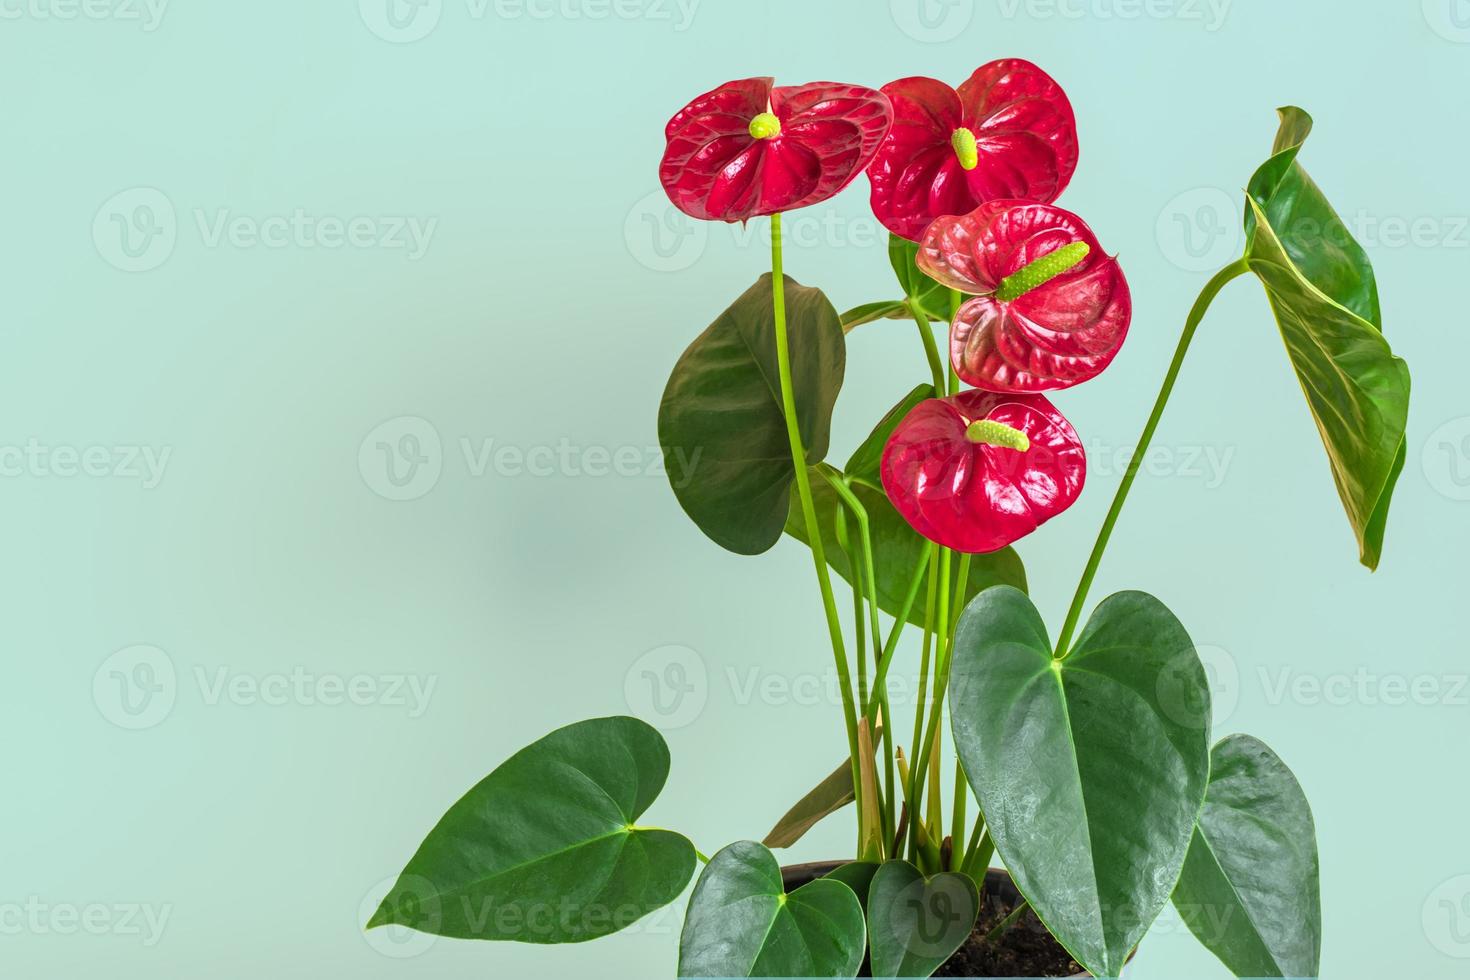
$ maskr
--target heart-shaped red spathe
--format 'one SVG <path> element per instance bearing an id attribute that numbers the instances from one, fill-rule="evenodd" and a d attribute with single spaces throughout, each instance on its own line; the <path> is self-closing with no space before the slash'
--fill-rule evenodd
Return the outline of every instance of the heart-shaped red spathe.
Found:
<path id="1" fill-rule="evenodd" d="M 666 128 L 667 144 L 660 168 L 660 180 L 674 205 L 694 218 L 732 222 L 797 209 L 827 200 L 845 187 L 869 164 L 893 119 L 889 100 L 879 91 L 861 86 L 827 82 L 776 88 L 771 77 L 731 81 L 694 100 L 671 119 Z M 768 112 L 779 120 L 779 134 L 759 139 L 750 131 L 753 119 Z"/>
<path id="2" fill-rule="evenodd" d="M 1131 296 L 1119 263 L 1104 252 L 1090 228 L 1077 215 L 1055 206 L 1014 201 L 992 201 L 963 216 L 937 219 L 926 231 L 915 259 L 920 269 L 940 283 L 976 297 L 961 305 L 951 325 L 950 354 L 957 375 L 969 385 L 999 392 L 1035 392 L 1064 389 L 1093 378 L 1109 365 L 1124 343 L 1131 317 Z M 1004 279 L 1047 254 L 1076 241 L 1089 245 L 1089 253 L 1079 264 L 1012 300 L 1003 300 L 993 295 Z"/>
<path id="3" fill-rule="evenodd" d="M 893 104 L 894 122 L 868 171 L 872 187 L 871 206 L 876 216 L 893 234 L 918 242 L 927 226 L 939 216 L 967 214 L 984 201 L 1005 198 L 1051 203 L 1062 193 L 1076 168 L 1079 149 L 1072 107 L 1059 84 L 1034 64 L 1020 59 L 1003 59 L 981 66 L 957 91 L 941 81 L 925 77 L 904 78 L 882 88 Z M 975 141 L 975 166 L 966 170 L 953 140 L 957 129 L 969 129 Z"/>
<path id="4" fill-rule="evenodd" d="M 989 553 L 1011 544 L 1069 507 L 1082 491 L 1086 472 L 1086 455 L 1073 427 L 1043 395 L 1015 395 L 969 390 L 947 398 L 926 400 L 911 410 L 894 431 L 885 448 L 880 477 L 891 503 L 917 532 L 940 545 L 965 553 Z M 971 423 L 988 419 L 1024 433 L 1030 444 L 1025 450 L 974 442 L 966 435 Z"/>

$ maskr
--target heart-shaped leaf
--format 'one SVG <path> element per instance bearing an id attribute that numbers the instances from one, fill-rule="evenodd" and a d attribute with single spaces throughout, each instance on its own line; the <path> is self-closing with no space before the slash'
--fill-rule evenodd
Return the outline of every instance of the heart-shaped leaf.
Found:
<path id="1" fill-rule="evenodd" d="M 659 436 L 673 489 L 684 510 L 712 540 L 738 554 L 759 554 L 777 543 L 785 523 L 794 473 L 780 390 L 771 276 L 767 273 L 692 343 L 677 363 L 665 389 L 659 412 Z M 845 343 L 837 312 L 820 290 L 802 286 L 788 277 L 784 280 L 793 390 L 807 465 L 822 461 L 828 451 L 831 417 L 845 369 Z"/>
<path id="2" fill-rule="evenodd" d="M 933 385 L 925 383 L 917 386 L 887 413 L 849 459 L 843 470 L 850 479 L 864 483 L 875 489 L 882 490 L 881 465 L 884 450 L 894 431 L 914 407 L 935 396 Z"/>
<path id="3" fill-rule="evenodd" d="M 516 753 L 453 805 L 424 840 L 368 924 L 368 928 L 392 924 L 454 938 L 550 943 L 580 942 L 613 933 L 677 898 L 692 877 L 696 856 L 691 842 L 676 833 L 635 827 L 635 821 L 650 806 L 664 785 L 669 765 L 668 749 L 659 733 L 636 718 L 614 717 L 581 722 L 558 730 Z"/>
<path id="4" fill-rule="evenodd" d="M 1190 929 L 1238 977 L 1315 977 L 1319 973 L 1321 933 L 1319 876 L 1314 824 L 1308 800 L 1290 769 L 1265 744 L 1249 736 L 1235 735 L 1218 742 L 1212 753 L 1212 770 L 1205 802 L 1173 901 Z"/>
<path id="5" fill-rule="evenodd" d="M 840 881 L 851 888 L 858 897 L 860 904 L 866 909 L 871 883 L 880 867 L 878 863 L 866 861 L 853 861 L 841 865 L 822 877 Z"/>
<path id="6" fill-rule="evenodd" d="M 882 611 L 895 616 L 900 612 L 917 564 L 923 553 L 925 541 L 897 512 L 882 491 L 855 481 L 850 488 L 868 513 L 873 546 L 879 605 Z M 1020 558 L 1013 548 L 1007 547 L 997 551 L 972 557 L 965 600 L 994 585 L 1008 585 L 1023 591 L 1027 585 L 1025 570 Z M 837 510 L 845 505 L 826 481 L 814 473 L 812 491 L 828 564 L 849 583 L 855 580 L 847 554 L 838 541 L 835 528 Z M 808 538 L 799 503 L 793 492 L 785 531 L 806 545 Z M 922 599 L 911 607 L 907 622 L 922 627 L 925 611 Z M 926 595 L 928 574 L 926 570 L 918 595 Z"/>
<path id="7" fill-rule="evenodd" d="M 1281 125 L 1271 157 L 1254 175 L 1249 185 L 1247 263 L 1264 285 L 1292 363 L 1325 445 L 1337 488 L 1359 544 L 1361 562 L 1372 570 L 1379 562 L 1391 493 L 1404 464 L 1410 377 L 1406 362 L 1394 356 L 1383 334 L 1376 284 L 1368 257 L 1296 159 L 1311 126 L 1311 118 L 1299 108 L 1280 109 Z"/>
<path id="8" fill-rule="evenodd" d="M 1202 803 L 1209 771 L 1209 694 L 1204 669 L 1184 628 L 1160 601 L 1142 592 L 1120 592 L 1101 603 L 1065 660 L 1054 660 L 1041 617 L 1024 593 L 1004 587 L 982 592 L 963 612 L 956 628 L 950 691 L 952 730 L 959 755 L 997 848 L 1019 889 L 1048 928 L 1079 963 L 1098 976 L 1115 976 L 1174 889 Z"/>
<path id="9" fill-rule="evenodd" d="M 867 940 L 862 909 L 851 887 L 837 880 L 821 877 L 786 894 L 776 858 L 762 845 L 749 841 L 732 844 L 715 854 L 701 873 L 690 900 L 680 941 L 679 977 L 855 977 L 862 961 Z"/>
<path id="10" fill-rule="evenodd" d="M 926 878 L 917 868 L 903 860 L 891 860 L 881 865 L 871 883 L 868 900 L 868 926 L 873 977 L 929 977 L 969 938 L 978 915 L 980 897 L 974 881 L 967 875 L 945 871 Z"/>

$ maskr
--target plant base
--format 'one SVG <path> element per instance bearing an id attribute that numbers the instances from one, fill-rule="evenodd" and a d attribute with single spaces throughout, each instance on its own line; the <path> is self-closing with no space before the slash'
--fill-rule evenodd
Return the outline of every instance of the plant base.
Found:
<path id="1" fill-rule="evenodd" d="M 1008 873 L 999 869 L 990 869 L 986 876 L 982 910 L 970 939 L 935 973 L 934 977 L 1007 977 L 1028 978 L 1088 976 L 1046 929 L 1029 909 L 993 944 L 986 941 L 987 934 L 1008 916 L 1019 901 L 1019 895 Z M 841 862 L 817 862 L 782 867 L 783 881 L 788 891 L 824 875 L 840 866 Z M 865 962 L 860 976 L 870 976 Z"/>

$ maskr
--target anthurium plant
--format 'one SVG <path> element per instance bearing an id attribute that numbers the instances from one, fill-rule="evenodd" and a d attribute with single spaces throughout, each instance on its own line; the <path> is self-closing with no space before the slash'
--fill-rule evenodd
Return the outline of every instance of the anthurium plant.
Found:
<path id="1" fill-rule="evenodd" d="M 660 177 L 673 205 L 697 219 L 768 223 L 772 265 L 697 336 L 673 368 L 658 414 L 665 453 L 701 462 L 672 488 L 685 513 L 718 546 L 756 556 L 788 537 L 810 552 L 839 691 L 846 757 L 760 841 L 736 841 L 706 857 L 686 836 L 645 823 L 671 769 L 668 749 L 653 727 L 627 716 L 582 721 L 551 733 L 503 762 L 451 807 L 418 848 L 370 921 L 465 939 L 571 944 L 614 933 L 678 898 L 693 881 L 677 953 L 680 976 L 930 976 L 966 944 L 1001 944 L 1026 909 L 1081 970 L 1116 977 L 1167 902 L 1237 976 L 1316 976 L 1321 951 L 1318 870 L 1312 813 L 1292 770 L 1260 740 L 1237 734 L 1211 744 L 1210 688 L 1188 630 L 1161 600 L 1141 590 L 1116 593 L 1088 609 L 1090 587 L 1210 301 L 1235 278 L 1261 283 L 1315 423 L 1363 565 L 1378 566 L 1392 489 L 1403 465 L 1410 375 L 1385 338 L 1372 267 L 1298 159 L 1312 122 L 1303 110 L 1283 108 L 1273 152 L 1249 179 L 1242 209 L 1246 250 L 1203 286 L 1067 610 L 1059 610 L 1055 635 L 1030 598 L 1015 544 L 1082 494 L 1088 463 L 1076 430 L 1047 394 L 1099 379 L 1129 335 L 1132 299 L 1124 272 L 1083 218 L 1056 205 L 1079 161 L 1075 115 L 1060 85 L 1037 66 L 1010 58 L 981 66 L 959 88 L 918 76 L 877 88 L 822 82 L 783 88 L 761 77 L 723 84 L 678 110 L 667 125 Z M 825 201 L 866 172 L 875 216 L 891 231 L 892 292 L 841 315 L 822 291 L 784 275 L 781 215 Z M 829 460 L 831 423 L 849 343 L 893 320 L 912 320 L 928 375 L 894 379 L 895 404 L 841 468 Z M 804 883 L 789 881 L 774 853 L 852 803 L 853 851 Z M 915 657 L 920 696 L 911 726 L 890 711 L 889 675 L 899 657 Z M 976 930 L 999 859 L 1018 897 L 998 926 Z M 958 765 L 952 782 L 939 770 L 947 739 Z"/>

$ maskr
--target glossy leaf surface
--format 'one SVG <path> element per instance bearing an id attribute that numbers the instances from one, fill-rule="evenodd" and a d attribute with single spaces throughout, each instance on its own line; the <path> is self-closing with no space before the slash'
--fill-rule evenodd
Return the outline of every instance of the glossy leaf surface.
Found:
<path id="1" fill-rule="evenodd" d="M 659 435 L 672 488 L 685 511 L 713 541 L 738 554 L 757 554 L 769 549 L 780 537 L 787 518 L 788 494 L 795 476 L 780 393 L 770 275 L 764 275 L 692 343 L 677 362 L 664 393 L 659 412 Z M 832 410 L 842 383 L 845 364 L 845 343 L 836 311 L 820 291 L 785 278 L 786 314 L 798 422 L 809 465 L 822 461 L 828 450 Z"/>
<path id="2" fill-rule="evenodd" d="M 1079 155 L 1073 110 L 1060 86 L 1037 66 L 1021 59 L 1003 59 L 981 66 L 957 91 L 941 81 L 924 77 L 903 78 L 882 88 L 893 104 L 893 124 L 868 170 L 871 186 L 871 206 L 876 216 L 894 234 L 916 242 L 930 222 L 941 216 L 965 214 L 989 199 L 1014 198 L 1051 203 L 1070 181 Z M 955 142 L 956 131 L 963 129 L 971 133 L 974 160 L 965 160 Z"/>
<path id="3" fill-rule="evenodd" d="M 1132 313 L 1131 294 L 1118 262 L 1106 254 L 1090 228 L 1077 215 L 1053 206 L 994 200 L 964 215 L 936 220 L 924 234 L 916 259 L 919 268 L 945 286 L 976 297 L 965 302 L 953 318 L 949 353 L 956 373 L 966 383 L 992 391 L 1037 392 L 1067 388 L 1093 378 L 1110 364 L 1125 340 Z M 1035 261 L 1076 242 L 1089 246 L 1083 261 L 1013 300 L 994 295 L 1004 280 Z"/>
<path id="4" fill-rule="evenodd" d="M 845 884 L 854 891 L 866 913 L 869 892 L 872 881 L 880 866 L 876 862 L 852 861 L 841 865 L 822 877 L 839 881 Z"/>
<path id="5" fill-rule="evenodd" d="M 805 207 L 831 198 L 862 172 L 872 158 L 891 123 L 891 107 L 885 95 L 862 86 L 825 82 L 775 88 L 773 78 L 763 77 L 730 82 L 694 100 L 671 119 L 666 128 L 666 148 L 660 167 L 660 180 L 673 203 L 691 217 L 731 222 Z M 779 121 L 779 133 L 764 139 L 752 134 L 751 122 L 767 112 Z"/>
<path id="6" fill-rule="evenodd" d="M 980 895 L 971 877 L 955 872 L 943 872 L 927 877 L 907 861 L 891 860 L 880 866 L 869 887 L 867 911 L 873 977 L 929 977 L 970 937 L 979 912 Z"/>
<path id="7" fill-rule="evenodd" d="M 924 540 L 897 512 L 882 491 L 854 482 L 850 488 L 869 513 L 880 609 L 892 616 L 898 614 L 924 547 Z M 1028 587 L 1024 565 L 1013 548 L 1003 548 L 997 551 L 973 557 L 965 600 L 994 585 L 1008 585 L 1023 591 Z M 812 487 L 829 566 L 850 583 L 855 580 L 848 557 L 836 539 L 835 526 L 837 510 L 843 506 L 837 495 L 818 474 L 813 474 Z M 807 536 L 799 505 L 793 492 L 786 532 L 805 544 Z M 922 578 L 917 600 L 909 613 L 908 622 L 922 628 L 928 571 Z"/>
<path id="8" fill-rule="evenodd" d="M 837 880 L 822 877 L 785 894 L 779 865 L 769 850 L 753 842 L 737 842 L 716 853 L 701 873 L 690 900 L 680 940 L 679 977 L 854 977 L 861 964 L 867 942 L 862 907 L 851 887 Z"/>
<path id="9" fill-rule="evenodd" d="M 1001 858 L 1039 917 L 1076 960 L 1098 976 L 1115 976 L 1174 890 L 1204 797 L 1209 771 L 1209 694 L 1204 669 L 1185 630 L 1159 600 L 1140 592 L 1121 592 L 1101 602 L 1065 661 L 1054 661 L 1043 621 L 1029 599 L 1015 590 L 999 588 L 982 593 L 961 613 L 956 632 L 949 703 L 954 741 Z"/>
<path id="10" fill-rule="evenodd" d="M 1392 491 L 1404 464 L 1410 377 L 1406 363 L 1394 354 L 1383 335 L 1376 285 L 1367 256 L 1296 159 L 1312 124 L 1309 115 L 1290 106 L 1281 111 L 1281 125 L 1272 156 L 1250 180 L 1247 215 L 1249 267 L 1263 282 L 1291 361 L 1326 449 L 1334 480 L 1358 542 L 1361 562 L 1370 569 L 1378 567 Z"/>
<path id="11" fill-rule="evenodd" d="M 1293 773 L 1270 748 L 1255 738 L 1234 734 L 1215 745 L 1206 799 L 1173 900 L 1189 929 L 1239 977 L 1316 977 L 1320 966 L 1321 920 L 1318 856 L 1313 817 L 1307 799 Z"/>
<path id="12" fill-rule="evenodd" d="M 634 825 L 663 789 L 670 760 L 663 738 L 647 724 L 629 717 L 588 720 L 560 729 L 515 754 L 455 803 L 426 837 L 367 926 L 395 924 L 454 938 L 550 943 L 581 942 L 613 933 L 678 897 L 694 873 L 695 851 L 688 839 L 668 831 L 639 829 Z"/>
<path id="13" fill-rule="evenodd" d="M 968 553 L 990 553 L 1011 544 L 1072 505 L 1084 486 L 1086 469 L 1085 453 L 1074 429 L 1054 406 L 1041 395 L 1001 394 L 972 389 L 947 398 L 926 400 L 909 412 L 892 433 L 882 459 L 882 483 L 893 506 L 916 531 L 940 545 Z M 1023 448 L 974 441 L 966 434 L 975 422 L 993 422 L 1023 435 L 1029 444 Z"/>

